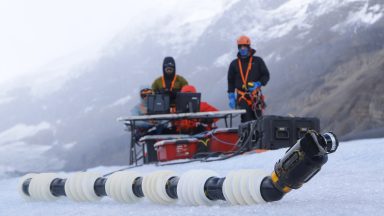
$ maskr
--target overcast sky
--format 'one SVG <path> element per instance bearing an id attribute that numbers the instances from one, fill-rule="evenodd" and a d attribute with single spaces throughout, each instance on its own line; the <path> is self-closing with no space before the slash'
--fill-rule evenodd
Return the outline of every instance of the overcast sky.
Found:
<path id="1" fill-rule="evenodd" d="M 0 0 L 0 24 L 1 28 L 0 41 L 0 84 L 16 76 L 31 73 L 49 62 L 62 56 L 68 55 L 78 50 L 95 50 L 102 46 L 120 31 L 127 27 L 130 20 L 137 15 L 135 11 L 130 11 L 130 1 L 116 0 L 110 1 L 80 0 L 64 0 L 60 1 L 48 0 Z"/>
<path id="2" fill-rule="evenodd" d="M 144 0 L 140 1 L 134 0 L 0 0 L 0 87 L 26 76 L 41 76 L 40 71 L 44 70 L 44 66 L 58 59 L 75 54 L 78 61 L 94 54 L 104 47 L 119 33 L 123 31 L 126 33 L 130 31 L 134 32 L 137 27 L 169 13 L 179 13 L 183 15 L 189 12 L 202 13 L 220 8 L 229 0 L 216 0 L 212 1 L 198 0 Z"/>

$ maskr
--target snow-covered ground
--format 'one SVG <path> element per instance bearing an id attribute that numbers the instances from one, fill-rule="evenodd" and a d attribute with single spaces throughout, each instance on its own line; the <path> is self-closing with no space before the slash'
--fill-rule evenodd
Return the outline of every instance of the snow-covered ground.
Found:
<path id="1" fill-rule="evenodd" d="M 195 207 L 185 206 L 179 203 L 168 206 L 164 206 L 151 203 L 147 200 L 134 204 L 125 204 L 117 203 L 109 198 L 104 198 L 98 203 L 76 203 L 64 198 L 52 203 L 38 202 L 28 202 L 22 199 L 17 192 L 17 186 L 18 178 L 4 178 L 0 180 L 0 215 L 53 215 L 57 216 L 66 215 L 157 215 L 161 216 L 168 215 L 213 215 L 217 216 L 250 215 L 344 215 L 384 215 L 384 201 L 383 197 L 384 191 L 384 138 L 379 139 L 359 140 L 341 143 L 338 151 L 330 156 L 329 160 L 320 173 L 300 189 L 289 193 L 280 201 L 271 203 L 249 206 L 231 206 L 227 203 L 221 202 L 213 206 L 201 206 Z M 139 172 L 146 173 L 160 169 L 170 169 L 181 173 L 191 169 L 202 168 L 211 169 L 216 171 L 224 177 L 231 170 L 246 168 L 262 169 L 270 174 L 276 161 L 284 154 L 285 149 L 257 154 L 250 154 L 219 162 L 205 163 L 196 162 L 187 164 L 159 167 L 151 165 L 135 168 Z M 104 174 L 122 167 L 99 167 L 90 170 L 100 172 Z"/>

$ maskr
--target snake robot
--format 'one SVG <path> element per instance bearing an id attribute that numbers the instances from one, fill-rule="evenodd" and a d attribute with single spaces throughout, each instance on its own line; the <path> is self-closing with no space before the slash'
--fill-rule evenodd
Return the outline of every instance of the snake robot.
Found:
<path id="1" fill-rule="evenodd" d="M 154 203 L 167 205 L 175 203 L 179 200 L 186 205 L 213 205 L 221 199 L 235 205 L 249 205 L 277 201 L 293 189 L 298 189 L 319 172 L 321 168 L 328 160 L 328 154 L 335 152 L 339 144 L 335 135 L 331 132 L 320 134 L 314 131 L 309 131 L 290 148 L 286 152 L 284 156 L 275 164 L 273 172 L 269 175 L 263 171 L 251 169 L 244 169 L 229 172 L 226 177 L 220 177 L 215 171 L 202 169 L 188 171 L 179 176 L 174 171 L 164 170 L 154 172 L 143 176 L 134 171 L 118 171 L 104 178 L 101 174 L 90 172 L 77 172 L 67 178 L 60 178 L 60 174 L 50 173 L 31 173 L 23 176 L 18 185 L 18 190 L 23 198 L 33 201 L 53 201 L 65 196 L 74 201 L 78 202 L 97 201 L 106 196 L 116 201 L 126 203 L 137 203 L 145 197 Z"/>

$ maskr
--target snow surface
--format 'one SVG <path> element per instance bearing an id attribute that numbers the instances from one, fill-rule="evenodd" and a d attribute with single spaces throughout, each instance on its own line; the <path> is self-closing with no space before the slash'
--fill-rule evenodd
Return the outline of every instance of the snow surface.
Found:
<path id="1" fill-rule="evenodd" d="M 249 206 L 231 206 L 225 202 L 221 202 L 213 206 L 201 206 L 195 207 L 185 206 L 179 203 L 168 206 L 164 206 L 151 203 L 147 200 L 134 204 L 119 204 L 108 198 L 96 203 L 76 203 L 64 198 L 49 203 L 41 202 L 28 202 L 22 199 L 17 192 L 17 186 L 18 178 L 11 177 L 0 179 L 0 215 L 53 215 L 57 216 L 66 215 L 154 215 L 158 216 L 181 215 L 216 215 L 224 216 L 243 215 L 282 215 L 286 216 L 293 215 L 384 215 L 384 202 L 382 198 L 384 193 L 384 175 L 382 171 L 384 168 L 383 149 L 384 139 L 359 140 L 341 143 L 338 151 L 330 156 L 328 162 L 316 176 L 299 190 L 295 190 L 286 195 L 281 201 L 271 203 Z M 137 172 L 146 173 L 160 169 L 170 169 L 181 173 L 191 169 L 202 168 L 216 170 L 222 177 L 232 170 L 247 168 L 255 168 L 264 170 L 268 172 L 272 171 L 274 164 L 284 153 L 284 149 L 257 154 L 250 154 L 219 162 L 207 163 L 196 162 L 187 164 L 160 167 L 151 165 L 135 168 Z M 98 167 L 90 170 L 100 172 L 104 174 L 123 167 Z M 63 173 L 64 177 L 70 173 Z"/>

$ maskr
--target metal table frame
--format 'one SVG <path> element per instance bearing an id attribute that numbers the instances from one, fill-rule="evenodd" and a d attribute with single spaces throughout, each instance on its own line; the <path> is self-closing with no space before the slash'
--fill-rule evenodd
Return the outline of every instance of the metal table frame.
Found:
<path id="1" fill-rule="evenodd" d="M 127 131 L 131 131 L 131 137 L 129 147 L 130 147 L 129 152 L 129 165 L 133 165 L 137 166 L 139 160 L 143 159 L 144 155 L 138 157 L 138 153 L 136 147 L 138 144 L 138 140 L 136 140 L 135 132 L 136 126 L 136 122 L 141 121 L 166 120 L 170 120 L 193 119 L 223 119 L 225 123 L 225 127 L 232 127 L 233 119 L 235 117 L 246 112 L 246 110 L 228 110 L 226 111 L 199 112 L 193 113 L 188 113 L 168 114 L 148 115 L 134 116 L 120 117 L 116 120 L 123 123 L 127 127 Z"/>

